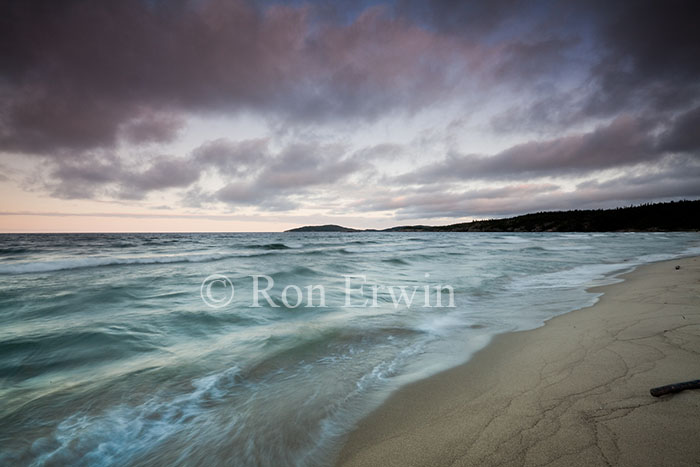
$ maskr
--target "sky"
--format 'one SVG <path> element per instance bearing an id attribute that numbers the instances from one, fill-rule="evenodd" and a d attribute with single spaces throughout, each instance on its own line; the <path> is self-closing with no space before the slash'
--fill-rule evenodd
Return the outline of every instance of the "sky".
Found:
<path id="1" fill-rule="evenodd" d="M 603 208 L 700 197 L 700 7 L 693 1 L 368 1 L 119 0 L 1 0 L 0 5 L 0 232 L 278 231 L 303 225 L 334 223 L 361 229 L 413 224 L 445 224 L 549 210 Z"/>

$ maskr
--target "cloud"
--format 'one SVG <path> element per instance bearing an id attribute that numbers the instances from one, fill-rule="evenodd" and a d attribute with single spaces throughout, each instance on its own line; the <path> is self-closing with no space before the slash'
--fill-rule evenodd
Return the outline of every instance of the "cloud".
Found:
<path id="1" fill-rule="evenodd" d="M 172 188 L 180 188 L 189 186 L 198 180 L 200 176 L 198 168 L 189 159 L 164 156 L 157 156 L 151 160 L 149 165 L 145 170 L 124 172 L 119 184 L 120 190 L 119 197 L 123 199 L 141 199 L 149 192 Z"/>
<path id="2" fill-rule="evenodd" d="M 304 197 L 312 188 L 331 186 L 366 168 L 364 157 L 375 152 L 391 152 L 390 146 L 375 147 L 351 153 L 344 146 L 314 142 L 291 143 L 276 151 L 271 150 L 269 139 L 256 139 L 237 141 L 221 138 L 203 143 L 184 157 L 158 155 L 126 161 L 108 152 L 93 152 L 90 158 L 54 161 L 48 174 L 42 181 L 43 187 L 55 197 L 65 199 L 97 199 L 142 200 L 151 193 L 171 189 L 187 190 L 182 194 L 184 204 L 190 206 L 223 203 L 233 206 L 255 206 L 261 209 L 274 210 L 292 209 L 300 204 L 293 199 Z M 215 175 L 226 182 L 224 186 L 216 189 L 199 186 L 197 182 L 206 174 Z"/>
<path id="3" fill-rule="evenodd" d="M 583 111 L 587 113 L 608 115 L 612 112 L 623 111 L 630 108 L 649 108 L 657 111 L 672 110 L 684 107 L 697 96 L 700 88 L 700 64 L 696 58 L 700 53 L 700 32 L 697 27 L 700 18 L 698 10 L 692 2 L 676 0 L 665 4 L 650 0 L 636 1 L 633 9 L 621 4 L 609 8 L 610 17 L 602 19 L 600 28 L 603 47 L 607 50 L 593 70 L 593 75 L 597 82 L 596 94 L 585 105 Z M 601 8 L 601 13 L 607 11 Z"/>
<path id="4" fill-rule="evenodd" d="M 572 52 L 575 47 L 585 46 L 580 55 L 582 68 L 578 70 L 579 77 L 539 93 L 533 93 L 493 118 L 492 125 L 496 131 L 556 129 L 596 119 L 607 119 L 623 113 L 641 113 L 656 117 L 677 115 L 696 103 L 700 94 L 700 64 L 696 58 L 700 53 L 699 11 L 692 2 L 681 0 L 665 3 L 649 0 L 640 0 L 632 7 L 624 2 L 586 2 L 570 3 L 558 11 L 561 23 L 579 27 L 586 35 L 581 41 L 568 44 L 558 53 Z M 526 72 L 521 74 L 521 81 L 525 86 L 532 81 Z M 522 63 L 514 67 L 516 80 L 518 70 L 527 70 Z M 534 54 L 535 60 L 548 55 Z M 520 53 L 520 58 L 527 59 L 527 54 Z"/>
<path id="5" fill-rule="evenodd" d="M 261 170 L 252 178 L 233 181 L 215 193 L 216 199 L 234 205 L 256 205 L 262 208 L 274 210 L 290 209 L 299 206 L 292 198 L 308 193 L 309 188 L 333 185 L 360 170 L 361 166 L 359 159 L 351 155 L 347 156 L 344 148 L 336 145 L 323 145 L 316 143 L 296 143 L 288 146 L 278 154 L 269 156 Z"/>
<path id="6" fill-rule="evenodd" d="M 514 132 L 523 132 L 534 131 L 540 133 L 548 133 L 557 132 L 575 124 L 581 120 L 575 109 L 580 106 L 578 98 L 573 97 L 571 92 L 558 90 L 555 86 L 544 87 L 541 93 L 537 93 L 533 96 L 523 99 L 518 103 L 509 107 L 505 110 L 497 113 L 490 118 L 489 125 L 494 132 L 500 134 Z"/>
<path id="7" fill-rule="evenodd" d="M 358 209 L 394 210 L 402 216 L 500 214 L 552 208 L 696 194 L 694 174 L 700 149 L 700 40 L 698 10 L 691 2 L 588 2 L 455 1 L 337 2 L 316 1 L 283 3 L 240 0 L 180 0 L 169 2 L 142 0 L 51 1 L 0 2 L 0 153 L 16 158 L 33 155 L 40 189 L 62 199 L 141 200 L 160 192 L 184 206 L 237 208 L 244 205 L 261 211 L 323 206 Z M 203 136 L 192 122 L 219 119 L 235 123 L 237 117 L 251 117 L 268 129 L 260 138 L 234 139 L 225 134 Z M 504 134 L 515 144 L 495 154 L 480 153 L 468 145 L 497 143 Z M 572 192 L 560 187 L 573 181 L 584 181 Z M 484 182 L 491 188 L 466 189 L 474 181 Z M 616 176 L 614 186 L 601 177 Z M 416 130 L 412 142 L 403 134 Z"/>
<path id="8" fill-rule="evenodd" d="M 661 157 L 655 148 L 655 141 L 650 135 L 651 125 L 642 119 L 626 116 L 621 116 L 606 125 L 602 125 L 587 133 L 571 135 L 544 141 L 535 141 L 518 144 L 495 155 L 472 155 L 450 154 L 440 163 L 423 167 L 400 177 L 400 181 L 416 183 L 434 183 L 447 180 L 455 180 L 526 179 L 540 176 L 578 174 L 605 169 L 632 165 Z"/>
<path id="9" fill-rule="evenodd" d="M 412 110 L 448 96 L 474 51 L 466 44 L 393 16 L 383 7 L 369 7 L 348 23 L 323 22 L 312 6 L 272 5 L 264 9 L 242 0 L 151 2 L 139 0 L 47 3 L 37 0 L 2 3 L 0 14 L 4 19 L 0 40 L 3 54 L 0 115 L 0 150 L 68 156 L 78 151 L 113 147 L 121 138 L 129 143 L 166 142 L 176 137 L 187 114 L 227 114 L 254 111 L 271 118 L 313 122 L 354 118 L 369 119 L 397 110 Z"/>
<path id="10" fill-rule="evenodd" d="M 167 142 L 176 138 L 188 115 L 256 112 L 268 118 L 310 123 L 358 119 L 369 121 L 398 111 L 409 112 L 484 93 L 496 98 L 504 91 L 521 95 L 511 109 L 493 120 L 499 130 L 520 128 L 520 123 L 566 125 L 578 119 L 613 116 L 645 109 L 676 111 L 697 97 L 699 86 L 697 11 L 686 1 L 673 6 L 642 0 L 633 8 L 600 2 L 566 3 L 547 1 L 529 7 L 516 0 L 419 2 L 410 0 L 364 7 L 313 1 L 297 6 L 222 0 L 151 2 L 145 0 L 48 2 L 30 0 L 1 3 L 0 51 L 4 59 L 0 67 L 0 150 L 74 157 L 75 151 L 113 147 L 120 139 L 128 143 Z M 568 83 L 573 73 L 589 77 L 572 81 L 579 84 L 558 90 L 556 83 Z"/>
<path id="11" fill-rule="evenodd" d="M 554 36 L 536 37 L 530 40 L 523 40 L 517 39 L 505 45 L 501 54 L 500 61 L 496 66 L 493 73 L 493 77 L 500 81 L 508 80 L 516 84 L 515 89 L 531 89 L 536 81 L 542 78 L 553 80 L 567 71 L 562 65 L 569 61 L 568 53 L 577 46 L 580 40 L 572 37 L 562 37 Z"/>
<path id="12" fill-rule="evenodd" d="M 221 138 L 205 142 L 192 152 L 193 159 L 199 164 L 205 167 L 212 167 L 226 175 L 242 175 L 262 168 L 271 157 L 269 146 L 271 141 L 267 138 L 261 138 L 249 140 L 235 141 L 225 138 Z"/>
<path id="13" fill-rule="evenodd" d="M 673 122 L 670 129 L 666 133 L 662 135 L 660 145 L 663 150 L 674 152 L 681 152 L 694 154 L 696 157 L 700 157 L 700 106 L 678 116 Z"/>
<path id="14" fill-rule="evenodd" d="M 425 23 L 437 30 L 472 37 L 478 37 L 494 32 L 504 22 L 519 14 L 519 9 L 522 5 L 522 0 L 495 0 L 487 2 L 468 0 L 436 0 L 429 2 L 417 0 L 399 0 L 397 6 L 398 13 L 414 21 Z"/>
<path id="15" fill-rule="evenodd" d="M 41 176 L 41 183 L 44 189 L 48 190 L 53 197 L 64 199 L 89 199 L 104 195 L 104 187 L 117 182 L 123 177 L 124 170 L 119 161 L 110 155 L 97 154 L 89 159 L 83 159 L 75 161 L 61 161 L 53 165 L 46 176 Z"/>
<path id="16" fill-rule="evenodd" d="M 128 142 L 134 144 L 166 142 L 173 141 L 185 125 L 183 116 L 172 113 L 146 111 L 137 117 L 123 124 L 120 129 L 124 139 Z"/>
<path id="17" fill-rule="evenodd" d="M 129 164 L 109 153 L 95 153 L 91 160 L 61 160 L 55 163 L 46 186 L 54 196 L 62 198 L 89 198 L 144 199 L 149 193 L 170 189 L 181 189 L 183 205 L 199 207 L 223 204 L 233 207 L 250 206 L 259 210 L 278 211 L 313 205 L 313 199 L 320 193 L 328 199 L 343 196 L 339 187 L 343 184 L 351 200 L 340 203 L 362 211 L 394 209 L 403 216 L 434 217 L 513 213 L 531 207 L 541 209 L 583 205 L 594 201 L 607 202 L 624 193 L 630 199 L 646 199 L 695 193 L 690 182 L 672 184 L 670 179 L 685 180 L 696 171 L 697 162 L 678 149 L 694 148 L 694 125 L 697 111 L 693 110 L 674 120 L 660 132 L 657 124 L 638 117 L 621 116 L 588 132 L 547 140 L 521 143 L 494 155 L 470 155 L 451 153 L 440 163 L 427 165 L 397 177 L 376 175 L 375 164 L 383 160 L 392 160 L 408 149 L 404 145 L 380 144 L 352 150 L 344 145 L 319 142 L 291 142 L 279 148 L 268 138 L 235 141 L 223 138 L 205 142 L 183 157 L 157 155 Z M 618 170 L 627 169 L 627 175 L 615 179 L 616 188 L 594 179 L 577 187 L 577 198 L 562 193 L 557 183 L 537 181 L 543 177 L 582 177 L 605 170 Z M 519 184 L 464 191 L 463 183 L 471 180 L 493 181 L 520 180 Z M 359 196 L 372 182 L 401 195 L 381 193 L 371 201 Z M 225 184 L 214 189 L 198 183 L 205 174 L 218 176 Z"/>
<path id="18" fill-rule="evenodd" d="M 372 194 L 371 198 L 359 200 L 351 206 L 360 211 L 385 211 L 394 212 L 397 219 L 420 219 L 476 217 L 499 217 L 546 210 L 586 209 L 617 206 L 625 204 L 685 198 L 700 199 L 700 162 L 688 165 L 687 161 L 672 158 L 659 170 L 646 168 L 635 174 L 625 174 L 603 182 L 593 179 L 580 183 L 572 190 L 567 190 L 554 183 L 521 183 L 475 189 L 461 190 L 454 187 L 425 187 L 421 189 L 411 189 L 399 187 L 388 188 Z"/>
<path id="19" fill-rule="evenodd" d="M 64 199 L 98 199 L 104 197 L 134 200 L 143 199 L 149 192 L 173 188 L 187 187 L 197 181 L 201 172 L 190 159 L 161 155 L 151 157 L 142 164 L 134 162 L 128 165 L 111 153 L 91 154 L 91 159 L 61 160 L 53 166 L 49 173 L 48 180 L 43 180 L 43 185 L 56 197 Z"/>
<path id="20" fill-rule="evenodd" d="M 366 199 L 356 202 L 353 206 L 359 210 L 372 211 L 395 211 L 398 218 L 413 218 L 460 217 L 478 215 L 487 212 L 498 212 L 501 208 L 493 208 L 497 205 L 503 206 L 515 200 L 521 200 L 530 198 L 538 194 L 559 190 L 558 185 L 548 184 L 517 184 L 505 186 L 456 191 L 449 191 L 437 189 L 409 190 L 401 188 L 388 190 L 384 193 L 374 193 L 371 199 Z"/>

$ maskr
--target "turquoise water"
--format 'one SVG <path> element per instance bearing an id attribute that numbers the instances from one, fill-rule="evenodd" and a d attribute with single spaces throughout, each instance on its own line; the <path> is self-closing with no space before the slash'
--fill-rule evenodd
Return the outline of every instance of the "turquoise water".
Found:
<path id="1" fill-rule="evenodd" d="M 327 465 L 352 425 L 400 385 L 465 361 L 496 334 L 539 326 L 550 317 L 594 303 L 597 295 L 584 291 L 587 286 L 612 282 L 615 275 L 647 262 L 700 253 L 700 235 L 693 233 L 531 234 L 453 233 L 414 233 L 288 234 L 140 234 L 0 235 L 0 465 Z M 306 299 L 307 285 L 324 289 L 325 307 Z M 268 301 L 258 292 L 258 307 L 254 307 L 254 275 L 261 290 L 274 280 Z M 411 306 L 398 300 L 401 288 L 417 291 Z M 210 274 L 222 274 L 235 286 L 235 294 L 222 279 L 201 287 Z M 354 290 L 364 281 L 362 297 L 356 290 L 348 298 L 344 284 L 348 275 Z M 376 286 L 376 306 L 356 306 L 367 300 L 372 305 L 372 286 Z M 442 291 L 442 306 L 438 308 L 436 286 Z M 449 287 L 453 290 L 454 306 L 449 306 Z"/>

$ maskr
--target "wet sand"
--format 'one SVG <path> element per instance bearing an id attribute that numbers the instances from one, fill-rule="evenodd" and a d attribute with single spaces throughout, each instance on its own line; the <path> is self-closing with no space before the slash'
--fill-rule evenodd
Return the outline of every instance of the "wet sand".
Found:
<path id="1" fill-rule="evenodd" d="M 623 282 L 591 290 L 604 293 L 597 305 L 557 317 L 536 330 L 500 335 L 466 364 L 403 388 L 356 426 L 339 455 L 338 466 L 431 466 L 548 465 L 563 466 L 606 465 L 651 466 L 655 465 L 700 466 L 700 389 L 654 399 L 648 392 L 652 387 L 700 378 L 700 257 L 649 264 L 625 276 Z"/>

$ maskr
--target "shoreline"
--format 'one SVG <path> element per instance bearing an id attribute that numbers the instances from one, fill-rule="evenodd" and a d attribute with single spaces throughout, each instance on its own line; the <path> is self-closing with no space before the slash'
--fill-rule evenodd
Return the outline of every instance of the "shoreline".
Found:
<path id="1" fill-rule="evenodd" d="M 654 399 L 648 391 L 652 387 L 700 378 L 700 256 L 644 264 L 620 276 L 625 281 L 589 289 L 603 294 L 595 305 L 554 317 L 537 329 L 499 335 L 466 363 L 401 388 L 355 426 L 338 455 L 337 466 L 410 465 L 697 465 L 700 460 L 700 416 L 700 391 L 689 391 Z"/>

